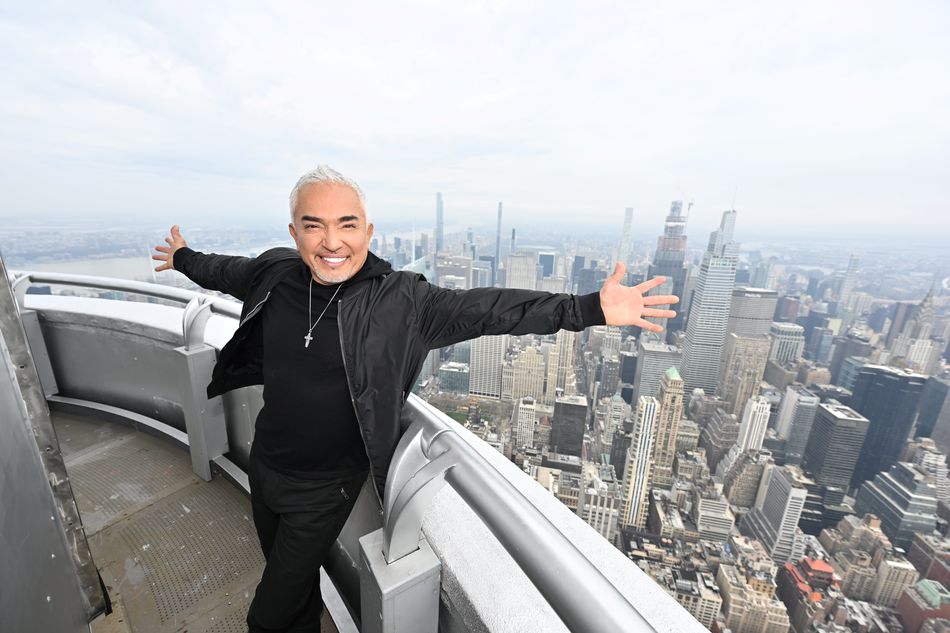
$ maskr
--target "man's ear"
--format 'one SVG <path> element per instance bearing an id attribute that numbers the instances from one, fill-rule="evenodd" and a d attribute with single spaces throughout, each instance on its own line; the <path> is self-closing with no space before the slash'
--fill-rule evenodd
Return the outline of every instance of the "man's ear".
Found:
<path id="1" fill-rule="evenodd" d="M 367 239 L 368 241 L 372 239 L 374 230 L 374 226 L 371 222 L 367 227 Z"/>
<path id="2" fill-rule="evenodd" d="M 297 236 L 295 227 L 293 223 L 289 223 L 288 226 L 289 232 L 291 236 L 295 241 L 297 240 Z"/>

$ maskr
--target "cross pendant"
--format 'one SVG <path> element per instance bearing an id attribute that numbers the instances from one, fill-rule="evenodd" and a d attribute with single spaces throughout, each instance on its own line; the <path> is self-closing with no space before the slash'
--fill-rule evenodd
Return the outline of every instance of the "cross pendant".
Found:
<path id="1" fill-rule="evenodd" d="M 308 334 L 304 337 L 305 343 L 305 348 L 308 348 L 311 341 L 313 340 L 311 335 L 308 331 Z"/>

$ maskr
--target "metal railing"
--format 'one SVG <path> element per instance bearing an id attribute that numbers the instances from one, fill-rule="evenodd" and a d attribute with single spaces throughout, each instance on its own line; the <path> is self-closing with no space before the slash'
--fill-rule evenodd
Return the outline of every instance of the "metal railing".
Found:
<path id="1" fill-rule="evenodd" d="M 128 293 L 175 302 L 184 305 L 182 333 L 186 348 L 192 349 L 202 342 L 208 318 L 213 314 L 239 319 L 241 314 L 241 305 L 236 302 L 185 289 L 151 283 L 115 278 L 64 273 L 30 272 L 12 271 L 11 285 L 21 310 L 24 306 L 24 300 L 27 289 L 31 284 L 45 284 L 61 286 L 89 288 Z"/>
<path id="2" fill-rule="evenodd" d="M 506 478 L 453 429 L 447 416 L 420 398 L 411 394 L 408 404 L 413 422 L 401 440 L 389 470 L 384 511 L 384 554 L 390 563 L 417 550 L 423 517 L 429 501 L 443 484 L 449 484 L 473 510 L 504 547 L 571 631 L 603 633 L 656 630 L 645 618 L 574 544 Z"/>

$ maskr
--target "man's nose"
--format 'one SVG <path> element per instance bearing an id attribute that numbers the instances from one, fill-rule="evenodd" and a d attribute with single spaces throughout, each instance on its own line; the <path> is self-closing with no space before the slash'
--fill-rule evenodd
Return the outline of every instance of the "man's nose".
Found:
<path id="1" fill-rule="evenodd" d="M 338 250 L 342 245 L 339 233 L 335 228 L 328 228 L 326 231 L 323 242 L 326 249 L 332 251 Z"/>

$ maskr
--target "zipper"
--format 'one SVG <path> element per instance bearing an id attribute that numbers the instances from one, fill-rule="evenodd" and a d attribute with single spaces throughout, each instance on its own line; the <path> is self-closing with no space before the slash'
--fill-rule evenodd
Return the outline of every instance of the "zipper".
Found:
<path id="1" fill-rule="evenodd" d="M 245 323 L 259 312 L 263 305 L 268 299 L 271 293 L 272 292 L 268 291 L 265 296 L 239 323 L 239 328 L 245 324 Z"/>
<path id="2" fill-rule="evenodd" d="M 361 437 L 368 460 L 371 480 L 371 486 L 378 501 L 381 515 L 384 511 L 383 501 L 379 494 L 373 470 L 373 462 L 369 452 L 362 423 L 361 423 L 355 402 L 354 394 L 346 361 L 346 353 L 344 345 L 342 322 L 342 299 L 339 299 L 337 316 L 339 337 L 341 349 L 341 357 L 343 361 L 344 371 L 352 407 L 360 430 Z"/>

